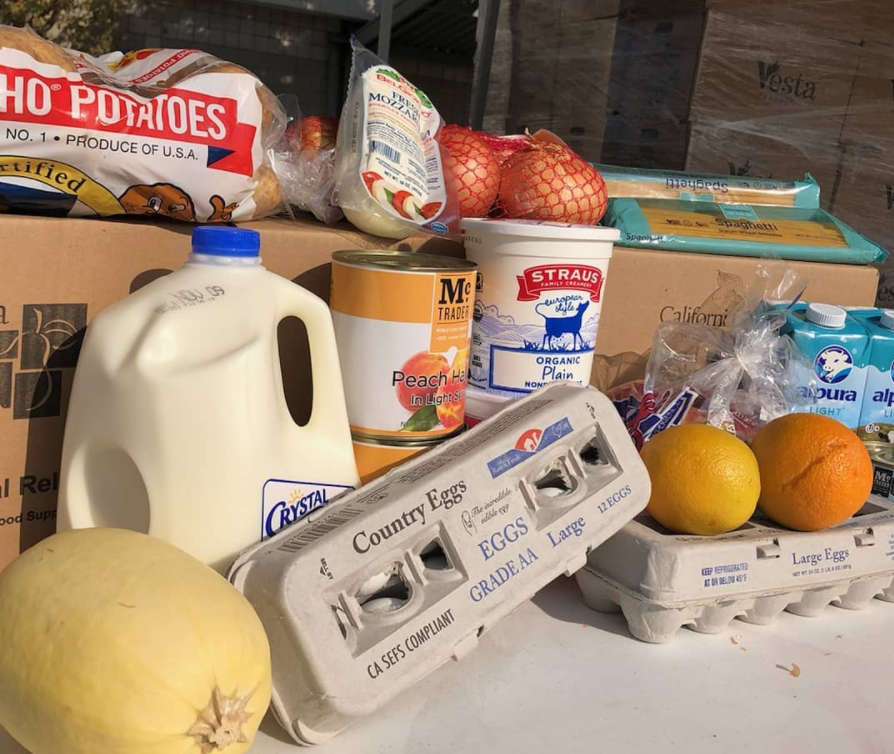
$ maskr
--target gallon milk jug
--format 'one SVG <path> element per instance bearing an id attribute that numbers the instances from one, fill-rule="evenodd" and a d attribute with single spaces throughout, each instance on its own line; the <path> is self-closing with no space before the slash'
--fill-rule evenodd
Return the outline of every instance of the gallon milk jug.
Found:
<path id="1" fill-rule="evenodd" d="M 332 322 L 326 303 L 305 289 L 264 269 L 259 256 L 260 235 L 252 230 L 207 226 L 194 230 L 191 255 L 185 267 L 150 284 L 100 313 L 90 324 L 75 375 L 64 440 L 57 529 L 103 527 L 136 529 L 170 542 L 217 569 L 224 571 L 242 550 L 359 484 L 352 447 Z M 300 427 L 292 418 L 285 397 L 278 350 L 277 325 L 289 316 L 304 322 L 310 346 L 313 402 L 309 423 Z"/>

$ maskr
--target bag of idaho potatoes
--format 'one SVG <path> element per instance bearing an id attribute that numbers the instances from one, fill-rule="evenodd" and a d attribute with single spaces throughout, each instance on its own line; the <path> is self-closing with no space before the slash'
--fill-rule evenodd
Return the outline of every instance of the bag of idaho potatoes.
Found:
<path id="1" fill-rule="evenodd" d="M 28 29 L 0 26 L 0 205 L 5 211 L 58 216 L 98 216 L 135 215 L 172 218 L 190 222 L 244 221 L 272 214 L 283 208 L 283 193 L 272 163 L 273 149 L 285 130 L 285 112 L 272 92 L 247 70 L 197 50 L 149 49 L 94 57 L 57 46 Z"/>

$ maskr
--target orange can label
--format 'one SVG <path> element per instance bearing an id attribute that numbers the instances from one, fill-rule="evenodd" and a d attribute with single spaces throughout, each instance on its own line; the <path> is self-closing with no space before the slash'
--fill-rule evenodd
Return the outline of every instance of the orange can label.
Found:
<path id="1" fill-rule="evenodd" d="M 388 446 L 364 442 L 355 439 L 353 445 L 354 453 L 361 484 L 366 484 L 413 457 L 429 449 L 426 445 L 401 447 L 397 446 Z"/>
<path id="2" fill-rule="evenodd" d="M 356 433 L 396 440 L 444 437 L 456 431 L 464 422 L 467 370 L 475 285 L 475 269 L 471 263 L 448 258 L 439 261 L 461 265 L 458 269 L 425 269 L 364 266 L 341 262 L 337 253 L 332 268 L 331 306 L 351 428 Z M 416 259 L 427 255 L 405 254 Z"/>

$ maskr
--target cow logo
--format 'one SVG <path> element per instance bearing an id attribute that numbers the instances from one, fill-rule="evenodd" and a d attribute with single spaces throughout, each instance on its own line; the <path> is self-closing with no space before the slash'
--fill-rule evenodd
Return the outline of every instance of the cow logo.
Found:
<path id="1" fill-rule="evenodd" d="M 853 369 L 853 358 L 847 349 L 838 345 L 833 345 L 825 348 L 818 353 L 814 362 L 815 371 L 820 380 L 827 384 L 837 384 L 847 379 Z"/>
<path id="2" fill-rule="evenodd" d="M 563 339 L 565 335 L 571 335 L 571 342 L 569 350 L 575 350 L 579 341 L 581 350 L 587 349 L 588 345 L 581 335 L 584 314 L 590 304 L 590 300 L 584 299 L 574 303 L 569 312 L 562 312 L 557 315 L 553 307 L 538 303 L 534 310 L 544 319 L 545 329 L 541 345 L 542 350 L 553 350 L 557 340 Z"/>

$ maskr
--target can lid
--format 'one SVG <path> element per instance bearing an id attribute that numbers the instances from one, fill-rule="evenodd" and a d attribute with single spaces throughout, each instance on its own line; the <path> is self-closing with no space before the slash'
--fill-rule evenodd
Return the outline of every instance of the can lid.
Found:
<path id="1" fill-rule="evenodd" d="M 469 271 L 478 267 L 475 263 L 459 257 L 452 257 L 414 252 L 387 250 L 342 250 L 333 253 L 333 261 L 349 265 L 362 267 L 397 271 L 426 273 L 431 272 L 444 272 Z"/>
<path id="2" fill-rule="evenodd" d="M 386 436 L 381 436 L 355 431 L 351 432 L 352 441 L 357 444 L 390 448 L 397 451 L 418 448 L 430 448 L 440 444 L 466 431 L 467 427 L 463 424 L 454 431 L 447 434 L 434 437 L 408 438 L 399 438 L 392 435 Z"/>
<path id="3" fill-rule="evenodd" d="M 879 324 L 883 327 L 890 330 L 894 330 L 894 310 L 888 309 L 884 309 L 881 313 Z"/>
<path id="4" fill-rule="evenodd" d="M 224 226 L 207 225 L 194 228 L 192 235 L 192 252 L 198 254 L 229 257 L 258 257 L 260 248 L 260 234 L 254 230 Z"/>
<path id="5" fill-rule="evenodd" d="M 613 242 L 620 240 L 620 230 L 616 228 L 589 225 L 562 223 L 549 221 L 533 220 L 469 218 L 460 221 L 460 227 L 463 232 L 487 233 L 537 238 L 548 238 L 562 240 L 596 241 Z"/>
<path id="6" fill-rule="evenodd" d="M 845 311 L 837 306 L 825 304 L 812 303 L 807 307 L 806 316 L 807 321 L 825 328 L 834 329 L 840 329 L 845 326 L 847 315 Z"/>

